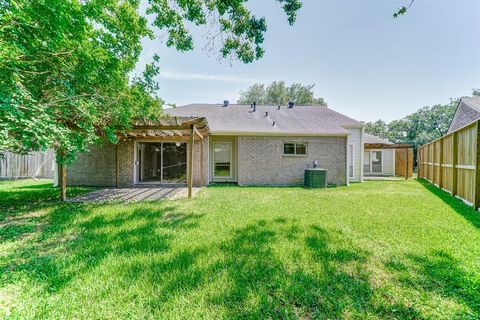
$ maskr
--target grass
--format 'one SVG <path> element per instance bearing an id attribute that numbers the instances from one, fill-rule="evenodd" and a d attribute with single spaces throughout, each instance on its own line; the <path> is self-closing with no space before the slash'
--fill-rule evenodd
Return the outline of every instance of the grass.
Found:
<path id="1" fill-rule="evenodd" d="M 89 204 L 59 203 L 55 198 L 57 190 L 45 181 L 0 182 L 0 318 L 59 319 L 71 318 L 188 319 L 324 318 L 371 319 L 479 319 L 480 312 L 480 218 L 478 213 L 430 185 L 416 181 L 375 181 L 324 190 L 311 190 L 300 188 L 244 188 L 232 186 L 215 186 L 202 191 L 193 199 L 133 204 Z M 70 195 L 80 194 L 88 189 L 69 189 Z"/>

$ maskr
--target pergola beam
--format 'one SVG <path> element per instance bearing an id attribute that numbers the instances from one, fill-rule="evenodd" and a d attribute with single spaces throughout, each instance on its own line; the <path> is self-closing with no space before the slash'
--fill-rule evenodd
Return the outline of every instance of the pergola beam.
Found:
<path id="1" fill-rule="evenodd" d="M 134 126 L 134 130 L 180 130 L 188 130 L 190 129 L 190 125 L 141 125 L 138 126 Z"/>
<path id="2" fill-rule="evenodd" d="M 407 144 L 391 144 L 373 143 L 365 143 L 365 145 L 364 147 L 368 149 L 400 149 L 411 148 L 414 146 Z"/>
<path id="3" fill-rule="evenodd" d="M 178 130 L 172 130 L 172 132 L 177 136 L 181 136 L 179 137 L 183 136 L 183 135 L 182 131 Z"/>
<path id="4" fill-rule="evenodd" d="M 203 136 L 195 126 L 193 124 L 193 132 L 198 135 L 199 138 L 203 140 L 204 138 Z"/>

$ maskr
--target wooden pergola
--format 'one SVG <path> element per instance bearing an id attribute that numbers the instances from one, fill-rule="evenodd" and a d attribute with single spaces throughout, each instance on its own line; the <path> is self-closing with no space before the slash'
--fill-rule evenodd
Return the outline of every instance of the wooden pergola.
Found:
<path id="1" fill-rule="evenodd" d="M 168 117 L 155 120 L 145 119 L 141 119 L 134 122 L 130 131 L 118 133 L 119 141 L 128 141 L 138 139 L 146 140 L 151 139 L 154 141 L 163 138 L 168 138 L 169 141 L 189 142 L 188 154 L 187 177 L 188 197 L 192 197 L 193 177 L 194 142 L 203 140 L 209 132 L 208 124 L 205 118 L 199 117 Z M 63 165 L 59 165 L 59 178 L 60 196 L 62 201 L 66 201 L 66 167 Z M 119 180 L 118 143 L 115 146 L 115 185 L 119 188 Z"/>
<path id="2" fill-rule="evenodd" d="M 412 148 L 413 148 L 413 146 L 408 144 L 397 144 L 377 143 L 365 143 L 364 146 L 365 149 L 396 149 L 405 150 L 405 179 L 408 180 L 408 176 L 409 168 L 408 164 L 409 162 L 409 154 L 408 150 Z"/>

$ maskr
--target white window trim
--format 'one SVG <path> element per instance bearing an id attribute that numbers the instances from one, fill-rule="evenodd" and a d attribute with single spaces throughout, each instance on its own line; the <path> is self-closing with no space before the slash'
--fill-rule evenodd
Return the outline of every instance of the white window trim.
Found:
<path id="1" fill-rule="evenodd" d="M 349 175 L 349 178 L 355 178 L 355 144 L 350 142 L 349 147 L 352 146 L 351 152 L 352 164 L 351 162 L 352 168 L 352 176 Z M 348 157 L 348 154 L 347 155 Z M 348 164 L 348 161 L 347 162 Z"/>
<path id="2" fill-rule="evenodd" d="M 212 156 L 213 164 L 213 178 L 216 179 L 231 179 L 233 176 L 232 172 L 233 162 L 233 143 L 228 141 L 222 142 L 224 141 L 215 141 L 217 142 L 213 142 L 213 152 Z M 215 173 L 215 145 L 217 144 L 229 144 L 230 146 L 230 165 L 229 176 L 216 176 Z"/>
<path id="3" fill-rule="evenodd" d="M 282 145 L 283 151 L 282 149 L 283 156 L 290 157 L 306 157 L 308 154 L 308 144 L 307 142 L 299 141 L 284 141 Z M 294 154 L 286 154 L 285 151 L 285 144 L 294 144 Z M 297 154 L 296 151 L 296 145 L 299 144 L 304 144 L 305 146 L 305 154 Z"/>

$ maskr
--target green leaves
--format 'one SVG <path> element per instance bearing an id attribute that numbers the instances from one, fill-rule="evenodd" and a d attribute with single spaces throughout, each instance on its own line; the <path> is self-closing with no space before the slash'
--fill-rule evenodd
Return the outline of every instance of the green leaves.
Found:
<path id="1" fill-rule="evenodd" d="M 132 75 L 142 50 L 141 41 L 144 37 L 155 38 L 154 27 L 166 32 L 166 45 L 184 51 L 193 49 L 193 39 L 188 28 L 192 25 L 211 25 L 211 37 L 220 39 L 219 53 L 223 58 L 238 59 L 246 64 L 262 57 L 264 52 L 262 45 L 267 27 L 265 19 L 255 17 L 245 5 L 245 0 L 149 0 L 146 14 L 152 16 L 153 25 L 148 24 L 147 16 L 141 15 L 140 0 L 0 0 L 0 148 L 22 153 L 51 148 L 57 149 L 63 163 L 75 159 L 76 153 L 86 150 L 90 144 L 105 140 L 116 142 L 118 133 L 129 129 L 133 119 L 140 117 L 155 118 L 161 116 L 163 101 L 156 94 L 159 88 L 155 78 L 159 73 L 158 57 L 154 55 L 152 64 L 147 64 L 142 75 Z M 279 0 L 291 23 L 295 22 L 295 12 L 301 7 L 299 0 Z"/>
<path id="2" fill-rule="evenodd" d="M 245 5 L 246 0 L 209 0 L 205 1 L 193 0 L 179 0 L 175 1 L 163 0 L 150 0 L 147 13 L 154 16 L 154 26 L 166 31 L 168 37 L 166 45 L 182 51 L 192 50 L 193 46 L 193 39 L 186 25 L 190 22 L 196 25 L 208 25 L 212 43 L 219 43 L 219 48 L 215 47 L 213 49 L 218 50 L 222 58 L 236 59 L 244 63 L 250 63 L 261 58 L 265 52 L 262 46 L 264 39 L 264 33 L 268 30 L 265 18 L 257 18 Z M 296 18 L 296 13 L 301 7 L 301 2 L 297 0 L 276 0 L 281 4 L 288 18 L 289 24 L 293 24 Z"/>
<path id="3" fill-rule="evenodd" d="M 238 101 L 239 104 L 251 104 L 254 100 L 257 104 L 270 105 L 286 105 L 291 101 L 298 105 L 327 105 L 324 99 L 320 97 L 319 98 L 315 98 L 313 90 L 315 84 L 303 85 L 299 83 L 294 83 L 290 86 L 286 86 L 285 81 L 275 81 L 267 86 L 258 83 L 251 86 L 245 91 L 240 92 L 240 97 Z"/>
<path id="4" fill-rule="evenodd" d="M 400 120 L 396 120 L 392 121 L 388 124 L 381 120 L 374 122 L 366 123 L 365 132 L 384 138 L 396 143 L 406 143 L 414 145 L 415 150 L 419 146 L 432 141 L 446 134 L 458 103 L 458 99 L 450 99 L 450 103 L 442 105 L 426 106 Z"/>
<path id="5" fill-rule="evenodd" d="M 394 11 L 393 17 L 396 18 L 400 17 L 401 16 L 406 14 L 408 10 L 413 4 L 415 0 L 410 0 L 410 2 L 408 6 L 403 6 L 399 8 L 395 13 Z"/>
<path id="6" fill-rule="evenodd" d="M 71 161 L 77 152 L 85 150 L 87 146 L 103 138 L 115 140 L 113 133 L 128 127 L 137 110 L 142 110 L 146 99 L 149 104 L 158 106 L 161 101 L 148 93 L 158 88 L 151 84 L 155 70 L 149 67 L 150 78 L 142 85 L 130 84 L 128 75 L 135 66 L 141 51 L 141 39 L 150 34 L 144 18 L 137 14 L 137 1 L 96 0 L 81 2 L 73 0 L 19 0 L 1 2 L 0 33 L 1 48 L 0 55 L 0 148 L 23 153 L 51 148 L 64 150 L 65 161 Z M 159 106 L 157 114 L 162 112 Z"/>

